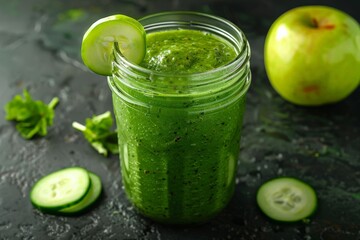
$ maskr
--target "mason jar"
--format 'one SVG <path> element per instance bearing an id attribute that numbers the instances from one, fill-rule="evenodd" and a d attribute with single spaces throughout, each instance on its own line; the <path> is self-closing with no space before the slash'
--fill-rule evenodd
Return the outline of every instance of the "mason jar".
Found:
<path id="1" fill-rule="evenodd" d="M 234 191 L 241 133 L 245 104 L 245 96 L 251 82 L 250 63 L 250 48 L 247 40 L 243 33 L 236 25 L 222 18 L 206 14 L 193 12 L 165 12 L 148 16 L 139 20 L 148 34 L 154 32 L 175 29 L 190 29 L 208 32 L 229 42 L 236 50 L 237 57 L 228 64 L 205 72 L 181 74 L 156 72 L 131 63 L 125 59 L 118 49 L 114 50 L 113 72 L 108 81 L 112 93 L 114 110 L 117 126 L 119 145 L 122 181 L 128 198 L 140 213 L 156 221 L 173 224 L 184 224 L 199 223 L 209 220 L 223 209 L 232 197 Z"/>

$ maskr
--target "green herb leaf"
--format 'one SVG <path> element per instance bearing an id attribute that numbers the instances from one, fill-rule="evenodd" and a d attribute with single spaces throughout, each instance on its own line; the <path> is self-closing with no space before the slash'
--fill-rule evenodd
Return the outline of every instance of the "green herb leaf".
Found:
<path id="1" fill-rule="evenodd" d="M 30 139 L 37 135 L 43 136 L 47 135 L 47 128 L 53 124 L 53 120 L 55 115 L 54 110 L 55 107 L 59 101 L 58 97 L 53 98 L 48 105 L 40 101 L 36 101 L 32 99 L 32 98 L 25 88 L 23 91 L 23 96 L 17 95 L 9 102 L 5 106 L 6 115 L 5 118 L 6 120 L 17 121 L 16 128 L 24 139 Z"/>
<path id="2" fill-rule="evenodd" d="M 110 131 L 113 124 L 113 121 L 110 110 L 104 113 L 90 118 L 85 119 L 85 126 L 77 122 L 73 122 L 72 126 L 76 129 L 82 132 L 84 136 L 94 149 L 95 149 L 101 154 L 108 157 L 108 152 L 111 152 L 113 154 L 118 154 L 118 142 L 117 135 L 116 131 Z"/>

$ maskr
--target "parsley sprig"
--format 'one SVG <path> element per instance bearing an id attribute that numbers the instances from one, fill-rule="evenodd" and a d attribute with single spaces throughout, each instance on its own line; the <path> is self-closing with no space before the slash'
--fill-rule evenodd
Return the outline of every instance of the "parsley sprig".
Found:
<path id="1" fill-rule="evenodd" d="M 73 122 L 72 125 L 74 128 L 82 132 L 84 136 L 94 149 L 95 149 L 101 154 L 108 157 L 109 150 L 113 154 L 118 154 L 118 140 L 116 131 L 110 131 L 113 124 L 113 121 L 110 110 L 104 113 L 96 116 L 96 115 L 91 118 L 86 118 L 85 126 L 77 122 Z"/>
<path id="2" fill-rule="evenodd" d="M 55 106 L 59 103 L 59 99 L 56 97 L 51 100 L 49 104 L 46 104 L 40 100 L 34 101 L 28 91 L 25 88 L 23 91 L 23 96 L 17 95 L 9 102 L 5 105 L 5 109 L 6 113 L 5 120 L 17 121 L 16 128 L 24 139 L 31 139 L 36 135 L 43 136 L 47 135 L 47 128 L 53 124 L 53 120 L 55 115 L 54 110 Z"/>

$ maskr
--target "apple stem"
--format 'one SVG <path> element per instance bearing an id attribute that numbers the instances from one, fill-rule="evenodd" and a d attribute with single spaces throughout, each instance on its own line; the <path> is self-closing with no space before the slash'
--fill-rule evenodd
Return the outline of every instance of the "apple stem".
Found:
<path id="1" fill-rule="evenodd" d="M 315 28 L 330 29 L 336 28 L 335 27 L 335 25 L 333 24 L 327 24 L 319 23 L 318 19 L 314 18 L 312 18 L 312 26 Z"/>
<path id="2" fill-rule="evenodd" d="M 317 19 L 316 18 L 312 18 L 312 21 L 314 28 L 318 28 L 319 27 L 319 23 Z"/>

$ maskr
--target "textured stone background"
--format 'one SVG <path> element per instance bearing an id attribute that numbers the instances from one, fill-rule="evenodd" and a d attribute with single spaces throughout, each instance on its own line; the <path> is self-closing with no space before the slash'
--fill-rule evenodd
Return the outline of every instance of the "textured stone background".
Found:
<path id="1" fill-rule="evenodd" d="M 360 88 L 342 103 L 319 108 L 304 108 L 291 105 L 280 98 L 269 85 L 264 69 L 262 53 L 265 35 L 270 25 L 280 13 L 295 6 L 307 4 L 326 4 L 344 10 L 360 21 L 360 1 L 287 1 L 283 0 L 205 1 L 174 0 L 170 1 L 122 0 L 83 0 L 77 1 L 61 0 L 0 0 L 0 105 L 4 106 L 15 94 L 21 93 L 23 88 L 27 88 L 34 98 L 49 102 L 54 95 L 60 97 L 60 103 L 56 109 L 56 119 L 47 136 L 29 141 L 23 140 L 16 131 L 13 123 L 4 120 L 5 112 L 0 110 L 0 239 L 247 239 L 360 239 Z M 83 122 L 86 117 L 112 110 L 110 94 L 105 78 L 89 72 L 82 64 L 79 51 L 82 36 L 87 27 L 98 18 L 115 13 L 122 13 L 137 17 L 164 10 L 180 10 L 195 10 L 220 15 L 232 21 L 245 31 L 251 44 L 253 81 L 248 97 L 238 174 L 236 180 L 237 186 L 235 194 L 228 207 L 210 222 L 200 226 L 174 227 L 154 223 L 138 215 L 124 196 L 120 177 L 118 155 L 105 158 L 97 154 L 71 126 L 72 121 Z M 76 217 L 62 217 L 44 214 L 32 207 L 28 197 L 30 188 L 38 178 L 57 169 L 75 165 L 83 166 L 97 173 L 103 179 L 104 193 L 99 202 L 91 211 Z M 271 221 L 260 213 L 255 202 L 255 192 L 264 181 L 277 176 L 293 176 L 305 180 L 315 188 L 319 197 L 319 208 L 309 223 L 283 224 Z"/>

